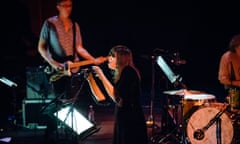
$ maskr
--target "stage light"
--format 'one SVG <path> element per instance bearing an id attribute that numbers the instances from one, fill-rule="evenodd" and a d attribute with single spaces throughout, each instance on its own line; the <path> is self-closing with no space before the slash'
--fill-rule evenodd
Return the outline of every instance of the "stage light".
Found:
<path id="1" fill-rule="evenodd" d="M 72 106 L 67 106 L 54 113 L 54 116 L 58 118 L 59 120 L 65 124 L 70 128 L 78 135 L 80 136 L 92 134 L 94 132 L 96 132 L 96 128 L 97 129 L 93 123 L 92 123 L 80 113 L 77 109 Z"/>

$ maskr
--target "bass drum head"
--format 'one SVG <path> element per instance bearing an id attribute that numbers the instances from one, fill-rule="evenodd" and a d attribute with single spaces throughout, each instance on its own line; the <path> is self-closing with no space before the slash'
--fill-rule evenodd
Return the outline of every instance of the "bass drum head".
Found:
<path id="1" fill-rule="evenodd" d="M 194 133 L 197 129 L 201 129 L 206 126 L 209 122 L 220 110 L 214 107 L 203 107 L 194 112 L 187 122 L 187 131 L 186 129 L 187 136 L 189 140 L 192 144 L 217 144 L 217 137 L 216 126 L 216 122 L 215 122 L 204 132 L 204 136 L 203 139 L 199 140 L 195 138 L 194 137 Z M 220 116 L 221 122 L 220 130 L 221 132 L 221 143 L 224 144 L 231 144 L 233 138 L 234 132 L 232 122 L 231 120 L 226 113 L 224 113 Z"/>

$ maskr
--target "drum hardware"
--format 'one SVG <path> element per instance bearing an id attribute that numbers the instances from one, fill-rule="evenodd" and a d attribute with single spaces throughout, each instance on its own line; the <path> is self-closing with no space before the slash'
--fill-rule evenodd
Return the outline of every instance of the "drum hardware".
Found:
<path id="1" fill-rule="evenodd" d="M 208 94 L 205 93 L 200 91 L 192 90 L 180 89 L 182 90 L 175 90 L 165 91 L 162 93 L 167 94 L 167 103 L 166 103 L 169 107 L 165 110 L 167 114 L 162 115 L 168 117 L 169 114 L 171 119 L 174 124 L 174 128 L 170 127 L 171 128 L 167 127 L 166 129 L 172 129 L 172 130 L 167 132 L 164 136 L 157 140 L 156 139 L 154 140 L 159 143 L 156 144 L 159 144 L 169 139 L 170 138 L 174 138 L 175 142 L 180 143 L 188 143 L 187 136 L 186 138 L 185 131 L 186 125 L 185 120 L 187 111 L 186 108 L 190 111 L 190 109 L 194 109 L 193 106 L 199 107 L 204 105 L 208 106 L 210 102 L 215 101 L 215 96 Z M 202 136 L 200 135 L 202 131 L 196 132 L 195 131 L 196 136 Z M 166 123 L 170 123 L 169 119 Z"/>
<path id="2" fill-rule="evenodd" d="M 239 93 L 240 90 L 237 88 L 229 88 L 229 93 L 228 91 L 229 96 L 227 98 L 228 102 L 230 105 L 232 110 L 236 109 L 240 109 L 240 91 Z"/>
<path id="3" fill-rule="evenodd" d="M 166 106 L 165 106 L 163 111 L 164 111 L 163 115 L 166 119 L 165 122 L 162 118 L 162 128 L 163 136 L 153 137 L 155 138 L 154 141 L 158 144 L 165 143 L 163 142 L 169 141 L 167 142 L 171 141 L 171 143 L 180 143 L 178 144 L 184 143 L 185 140 L 184 135 L 182 132 L 184 127 L 182 121 L 183 118 L 182 113 L 183 107 L 182 103 L 183 95 L 168 95 L 168 96 L 166 99 Z M 164 92 L 165 94 L 168 92 Z M 158 133 L 157 135 L 159 135 Z"/>

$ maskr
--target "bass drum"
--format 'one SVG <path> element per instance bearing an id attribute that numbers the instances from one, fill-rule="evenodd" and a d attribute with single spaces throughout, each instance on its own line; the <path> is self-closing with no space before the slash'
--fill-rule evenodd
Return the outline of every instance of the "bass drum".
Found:
<path id="1" fill-rule="evenodd" d="M 200 138 L 195 135 L 197 130 L 202 129 L 208 125 L 209 123 L 216 115 L 217 114 L 222 111 L 226 108 L 226 105 L 221 103 L 212 103 L 208 106 L 205 106 L 201 107 L 193 113 L 187 121 L 186 126 L 186 131 L 187 139 L 193 144 L 216 144 L 220 142 L 220 143 L 225 144 L 231 144 L 234 134 L 234 130 L 233 126 L 232 121 L 227 112 L 224 112 L 220 117 L 219 125 L 217 127 L 217 120 L 204 131 L 203 132 L 203 136 L 204 137 Z"/>

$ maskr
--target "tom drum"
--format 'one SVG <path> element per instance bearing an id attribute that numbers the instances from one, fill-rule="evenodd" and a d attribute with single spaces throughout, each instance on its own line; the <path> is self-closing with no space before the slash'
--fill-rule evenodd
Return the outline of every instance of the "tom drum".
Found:
<path id="1" fill-rule="evenodd" d="M 183 115 L 185 118 L 186 114 L 188 114 L 189 113 L 191 109 L 194 109 L 192 108 L 196 106 L 198 107 L 204 105 L 208 105 L 208 104 L 216 101 L 215 96 L 210 94 L 188 94 L 184 96 L 183 103 Z"/>

